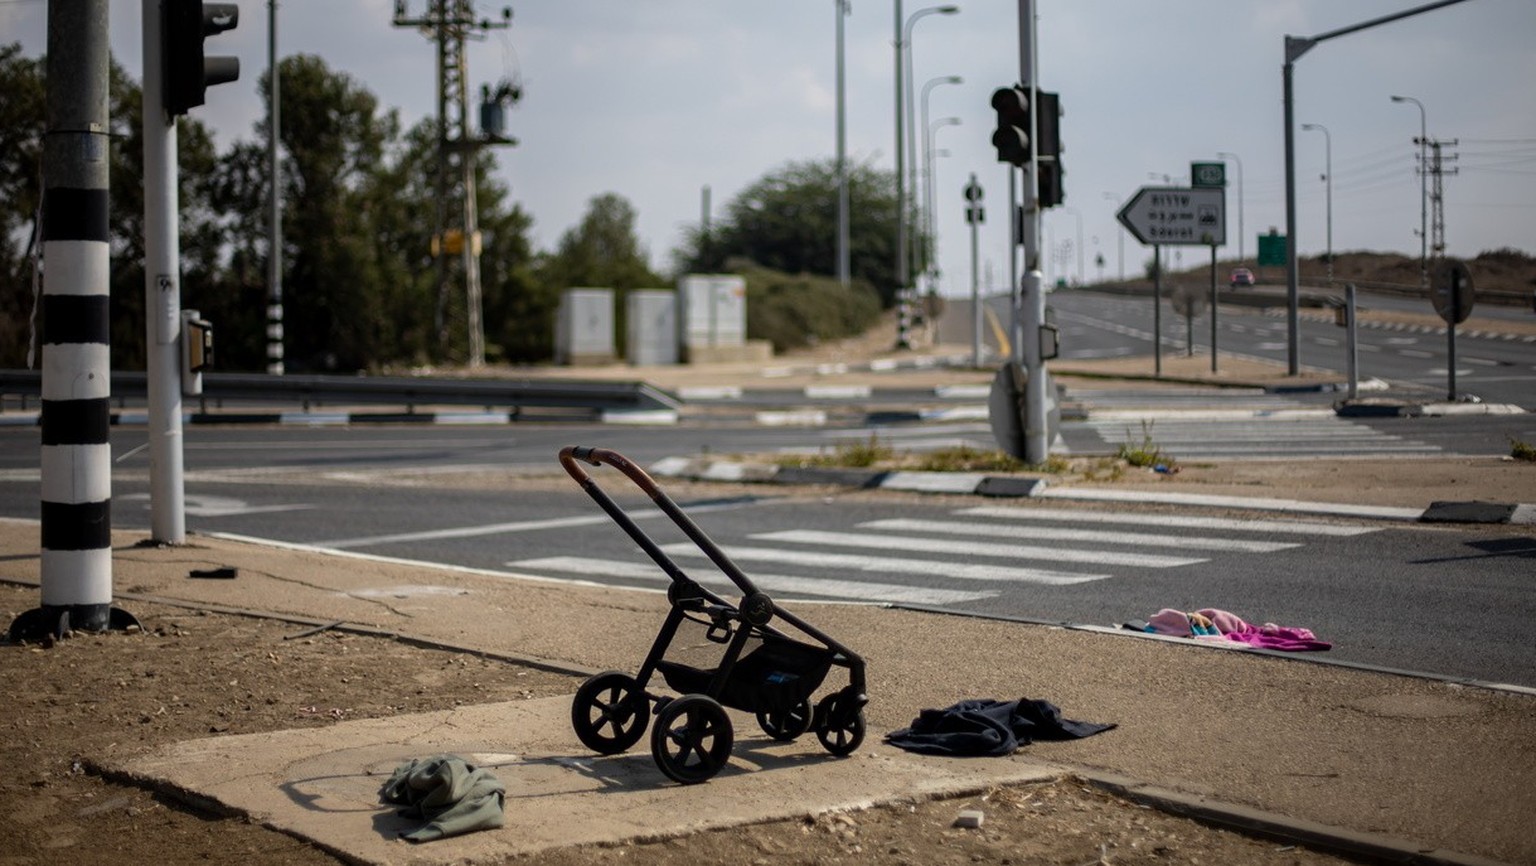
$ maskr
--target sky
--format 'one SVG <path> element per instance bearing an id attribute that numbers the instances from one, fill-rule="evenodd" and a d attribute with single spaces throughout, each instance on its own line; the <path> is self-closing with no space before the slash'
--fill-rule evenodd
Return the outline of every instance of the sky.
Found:
<path id="1" fill-rule="evenodd" d="M 515 0 L 511 26 L 468 46 L 472 94 L 507 77 L 521 81 L 525 97 L 509 114 L 508 131 L 521 145 L 497 150 L 500 176 L 532 219 L 535 248 L 552 250 L 597 194 L 618 193 L 638 211 L 637 232 L 656 269 L 666 274 L 686 229 L 699 223 L 707 185 L 716 219 L 741 189 L 792 161 L 832 159 L 836 151 L 836 0 Z M 1047 279 L 1139 274 L 1152 253 L 1118 228 L 1114 213 L 1143 186 L 1187 185 L 1191 164 L 1228 153 L 1227 245 L 1219 255 L 1232 259 L 1255 256 L 1257 235 L 1285 227 L 1282 92 L 1283 36 L 1314 36 L 1420 6 L 1425 0 L 1037 0 L 1039 87 L 1061 94 L 1066 201 L 1044 218 Z M 1502 246 L 1536 252 L 1536 1 L 1470 0 L 1320 43 L 1294 64 L 1298 251 L 1317 255 L 1328 249 L 1326 164 L 1332 162 L 1332 248 L 1419 254 L 1421 182 L 1415 168 L 1421 113 L 1392 94 L 1420 100 L 1430 138 L 1460 143 L 1445 146 L 1444 231 L 1448 254 L 1466 257 Z M 957 0 L 958 14 L 916 14 L 940 3 L 905 0 L 915 96 L 933 79 L 959 75 L 964 83 L 929 87 L 928 119 L 960 118 L 960 124 L 936 126 L 933 183 L 942 293 L 959 297 L 972 289 L 971 245 L 961 192 L 972 173 L 984 191 L 987 221 L 977 232 L 978 281 L 983 290 L 1006 286 L 1008 274 L 1007 166 L 996 162 L 990 94 L 1020 79 L 1018 2 Z M 392 26 L 394 0 L 284 0 L 278 4 L 278 53 L 313 53 L 362 84 L 410 125 L 435 111 L 435 49 L 419 31 Z M 845 29 L 847 150 L 851 161 L 895 168 L 895 1 L 853 0 Z M 255 86 L 267 63 L 267 0 L 241 0 L 238 29 L 209 40 L 209 52 L 239 56 L 242 80 L 212 88 L 196 116 L 213 127 L 220 147 L 253 137 L 262 102 Z M 40 54 L 45 43 L 47 0 L 0 0 L 0 37 Z M 112 0 L 111 48 L 130 74 L 140 75 L 142 2 Z M 1209 261 L 1209 252 L 1194 247 L 1171 250 L 1184 268 Z M 499 20 L 504 3 L 476 2 L 477 10 Z M 408 15 L 423 15 L 428 0 L 406 0 Z"/>

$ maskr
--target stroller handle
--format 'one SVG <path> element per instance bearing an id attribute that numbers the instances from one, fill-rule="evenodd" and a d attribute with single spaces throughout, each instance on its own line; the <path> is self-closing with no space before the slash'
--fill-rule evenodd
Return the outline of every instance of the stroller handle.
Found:
<path id="1" fill-rule="evenodd" d="M 590 474 L 576 461 L 581 461 L 594 466 L 608 465 L 620 471 L 633 481 L 641 490 L 654 499 L 662 491 L 646 471 L 621 454 L 610 449 L 591 446 L 565 446 L 559 453 L 559 460 L 565 470 L 580 484 L 584 485 L 591 481 Z"/>
<path id="2" fill-rule="evenodd" d="M 644 469 L 623 455 L 610 449 L 590 446 L 565 446 L 559 453 L 559 460 L 566 471 L 599 506 L 674 580 L 682 576 L 682 571 L 613 500 L 577 461 L 581 461 L 594 466 L 609 465 L 625 475 L 691 540 L 695 543 L 720 570 L 747 595 L 758 594 L 756 586 L 659 486 Z"/>

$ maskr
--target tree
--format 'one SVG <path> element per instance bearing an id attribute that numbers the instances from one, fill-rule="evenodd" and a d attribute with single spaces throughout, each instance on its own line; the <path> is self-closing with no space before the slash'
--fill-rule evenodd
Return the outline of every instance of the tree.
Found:
<path id="1" fill-rule="evenodd" d="M 320 57 L 298 54 L 281 60 L 284 110 L 278 136 L 288 157 L 284 236 L 296 239 L 284 288 L 286 356 L 296 369 L 355 370 L 389 357 L 393 323 L 386 316 L 379 252 L 374 236 L 379 200 L 370 188 L 387 143 L 399 134 L 395 112 L 380 112 L 377 99 L 345 73 L 331 71 Z"/>
<path id="2" fill-rule="evenodd" d="M 33 300 L 31 256 L 36 250 L 35 224 L 42 187 L 42 141 L 46 115 L 43 60 L 23 58 L 19 42 L 0 47 L 0 139 L 0 367 L 24 367 L 30 337 Z"/>
<path id="3" fill-rule="evenodd" d="M 675 256 L 680 269 L 705 272 L 721 270 L 728 259 L 743 258 L 770 269 L 786 273 L 836 275 L 837 229 L 837 178 L 834 160 L 793 162 L 769 174 L 742 191 L 727 204 L 725 217 L 704 237 L 701 230 L 694 229 L 686 247 Z M 849 173 L 850 223 L 850 267 L 852 276 L 877 287 L 886 306 L 894 302 L 895 176 L 865 164 L 851 166 Z"/>
<path id="4" fill-rule="evenodd" d="M 552 354 L 554 321 L 560 294 L 572 287 L 600 287 L 614 289 L 616 307 L 615 322 L 618 348 L 622 351 L 625 332 L 625 294 L 632 289 L 663 286 L 667 282 L 651 271 L 644 251 L 635 234 L 636 211 L 626 199 L 614 193 L 605 193 L 592 198 L 580 224 L 564 233 L 555 252 L 542 258 L 537 269 L 537 278 L 540 288 L 531 313 L 543 318 L 542 332 L 549 335 L 548 351 L 541 356 L 546 359 Z"/>

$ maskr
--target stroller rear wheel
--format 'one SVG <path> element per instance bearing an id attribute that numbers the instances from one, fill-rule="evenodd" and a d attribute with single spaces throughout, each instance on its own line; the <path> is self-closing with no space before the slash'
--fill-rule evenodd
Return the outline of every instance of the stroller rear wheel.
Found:
<path id="1" fill-rule="evenodd" d="M 731 722 L 723 707 L 707 695 L 690 694 L 669 702 L 660 711 L 651 736 L 652 753 L 658 766 L 666 776 L 682 784 L 702 783 L 715 775 L 728 760 L 733 743 L 733 732 Z"/>
<path id="2" fill-rule="evenodd" d="M 649 709 L 646 697 L 635 678 L 621 671 L 608 671 L 592 676 L 578 688 L 572 704 L 572 725 L 580 741 L 595 752 L 606 755 L 624 752 L 642 738 L 649 721 Z"/>
<path id="3" fill-rule="evenodd" d="M 816 732 L 818 739 L 827 751 L 836 756 L 846 756 L 856 750 L 861 744 L 865 736 L 866 727 L 862 706 L 850 715 L 842 705 L 844 698 L 834 694 L 823 699 L 818 709 L 823 722 Z"/>
<path id="4" fill-rule="evenodd" d="M 790 711 L 780 711 L 770 710 L 757 712 L 756 716 L 759 726 L 772 739 L 783 742 L 792 741 L 809 730 L 812 720 L 812 711 L 808 700 L 802 700 Z"/>

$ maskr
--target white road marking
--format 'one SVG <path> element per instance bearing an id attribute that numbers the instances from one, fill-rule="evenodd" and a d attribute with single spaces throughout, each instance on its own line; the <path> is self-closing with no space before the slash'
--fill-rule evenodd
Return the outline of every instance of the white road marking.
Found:
<path id="1" fill-rule="evenodd" d="M 976 601 L 995 597 L 999 594 L 996 590 L 978 591 L 936 589 L 877 582 L 852 581 L 783 575 L 749 574 L 750 579 L 758 588 L 768 592 L 841 597 L 880 602 L 940 605 Z M 668 576 L 653 564 L 568 556 L 553 556 L 505 563 L 508 567 L 651 581 L 669 581 Z M 688 575 L 702 584 L 736 589 L 734 583 L 717 571 L 704 576 Z"/>
<path id="2" fill-rule="evenodd" d="M 813 530 L 789 530 L 752 535 L 755 540 L 772 541 L 932 553 L 957 554 L 1107 565 L 1123 565 L 1155 568 L 1174 567 L 1196 564 L 1207 560 L 1197 558 L 1073 549 L 1050 546 L 1000 544 L 974 541 L 953 541 L 938 539 L 896 537 L 869 533 L 848 533 Z"/>
<path id="3" fill-rule="evenodd" d="M 988 537 L 996 539 L 1081 542 L 1134 545 L 1194 550 L 1231 551 L 1254 553 L 1267 553 L 1298 547 L 1301 543 L 1263 541 L 1168 534 L 1072 529 L 1060 527 L 1022 526 L 896 518 L 876 520 L 859 524 L 860 528 L 902 532 L 915 532 Z"/>
<path id="4" fill-rule="evenodd" d="M 1105 579 L 1111 576 L 1104 574 L 1088 574 L 972 563 L 919 560 L 908 558 L 874 556 L 739 546 L 729 546 L 724 549 L 732 560 L 764 561 L 792 565 L 804 565 L 864 571 L 927 575 L 962 579 L 1057 585 L 1069 585 Z M 697 557 L 705 555 L 692 544 L 679 543 L 662 547 L 668 555 Z"/>
<path id="5" fill-rule="evenodd" d="M 1256 520 L 1119 512 L 1095 512 L 1067 509 L 978 506 L 957 511 L 961 515 L 1022 520 L 1056 520 L 1082 523 L 1125 524 L 1211 530 L 1303 534 L 1348 537 L 1381 531 L 1376 527 L 1348 526 L 1313 522 Z"/>

